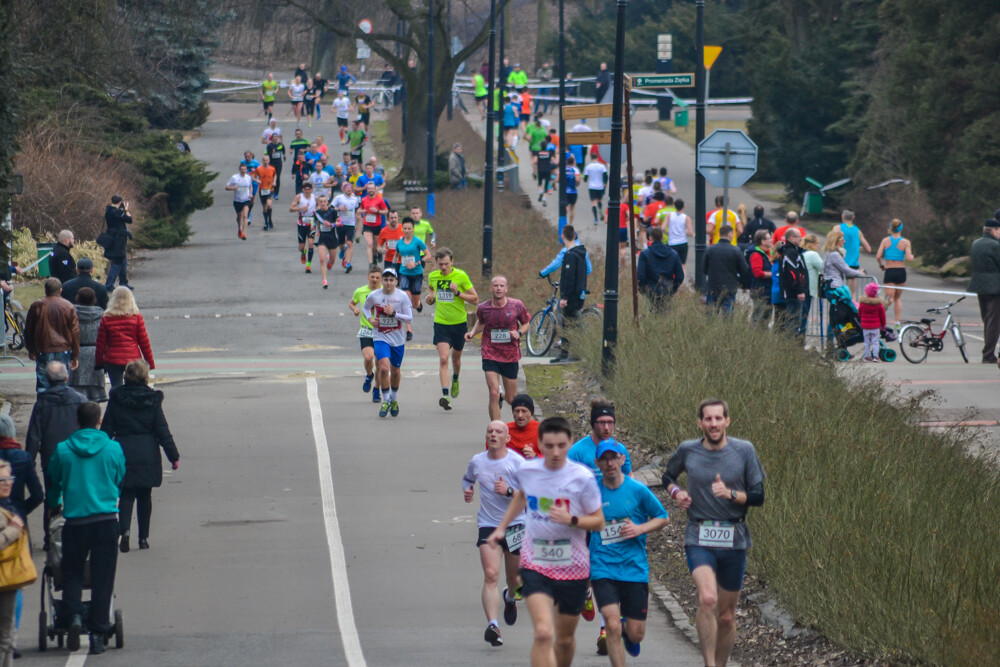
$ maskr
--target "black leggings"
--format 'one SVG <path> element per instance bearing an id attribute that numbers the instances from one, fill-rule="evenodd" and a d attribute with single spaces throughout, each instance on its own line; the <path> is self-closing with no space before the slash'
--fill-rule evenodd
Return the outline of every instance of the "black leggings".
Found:
<path id="1" fill-rule="evenodd" d="M 133 506 L 134 501 L 137 505 L 138 539 L 147 539 L 149 535 L 149 530 L 152 506 L 151 501 L 151 488 L 126 488 L 121 491 L 119 507 L 119 520 L 122 533 L 130 531 Z"/>

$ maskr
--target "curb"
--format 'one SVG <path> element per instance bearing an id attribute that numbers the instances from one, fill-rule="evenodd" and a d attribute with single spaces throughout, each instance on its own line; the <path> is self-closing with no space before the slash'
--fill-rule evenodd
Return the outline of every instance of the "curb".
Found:
<path id="1" fill-rule="evenodd" d="M 693 645 L 700 646 L 697 631 L 694 625 L 675 596 L 659 582 L 650 582 L 649 587 L 650 591 L 654 593 L 660 604 L 677 629 L 681 631 Z"/>

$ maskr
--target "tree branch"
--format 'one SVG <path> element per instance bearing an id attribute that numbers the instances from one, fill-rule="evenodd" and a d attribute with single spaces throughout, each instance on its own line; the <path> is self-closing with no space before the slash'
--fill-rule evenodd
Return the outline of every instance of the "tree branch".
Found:
<path id="1" fill-rule="evenodd" d="M 489 16 L 478 34 L 472 39 L 468 45 L 452 57 L 455 62 L 460 63 L 467 59 L 487 40 L 489 33 Z M 499 0 L 497 7 L 497 13 L 500 14 L 505 7 L 509 4 L 509 0 Z"/>

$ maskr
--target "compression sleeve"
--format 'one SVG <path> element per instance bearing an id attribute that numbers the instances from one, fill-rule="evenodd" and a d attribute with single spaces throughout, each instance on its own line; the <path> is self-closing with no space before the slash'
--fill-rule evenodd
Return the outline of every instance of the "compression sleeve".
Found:
<path id="1" fill-rule="evenodd" d="M 745 506 L 762 506 L 764 503 L 764 493 L 763 482 L 750 488 L 746 493 L 746 499 Z"/>

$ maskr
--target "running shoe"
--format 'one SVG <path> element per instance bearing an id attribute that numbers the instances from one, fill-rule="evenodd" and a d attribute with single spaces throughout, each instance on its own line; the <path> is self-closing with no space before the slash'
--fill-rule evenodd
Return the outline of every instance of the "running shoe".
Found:
<path id="1" fill-rule="evenodd" d="M 305 273 L 310 274 L 311 274 L 311 263 L 308 263 L 306 264 Z"/>
<path id="2" fill-rule="evenodd" d="M 243 236 L 242 232 L 238 229 L 237 235 L 239 240 L 243 238 Z"/>
<path id="3" fill-rule="evenodd" d="M 302 251 L 300 257 L 300 263 L 304 265 L 305 265 L 307 261 L 306 259 L 306 255 L 305 251 Z"/>
<path id="4" fill-rule="evenodd" d="M 366 375 L 365 379 L 363 383 L 363 392 L 367 393 L 372 390 L 372 385 L 374 377 L 373 375 Z M 376 393 L 379 391 L 376 387 Z"/>
<path id="5" fill-rule="evenodd" d="M 538 201 L 541 202 L 543 201 L 543 193 L 539 193 L 538 197 Z"/>
<path id="6" fill-rule="evenodd" d="M 514 595 L 515 601 L 522 601 L 523 599 L 523 585 L 515 589 Z"/>
<path id="7" fill-rule="evenodd" d="M 543 205 L 543 207 L 547 207 L 547 201 L 544 197 L 541 201 L 541 202 Z"/>
<path id="8" fill-rule="evenodd" d="M 338 253 L 338 259 L 344 260 L 345 251 L 345 247 L 341 247 Z"/>
<path id="9" fill-rule="evenodd" d="M 348 263 L 345 268 L 345 274 L 349 274 L 352 270 L 352 265 Z"/>
<path id="10" fill-rule="evenodd" d="M 460 388 L 458 379 L 454 379 L 451 384 L 450 390 L 450 394 L 453 399 L 458 397 Z"/>
<path id="11" fill-rule="evenodd" d="M 328 284 L 327 280 L 324 279 L 322 285 L 323 289 L 328 289 Z"/>
<path id="12" fill-rule="evenodd" d="M 499 629 L 496 625 L 491 623 L 488 626 L 484 634 L 484 640 L 495 647 L 502 646 L 503 644 Z"/>
<path id="13" fill-rule="evenodd" d="M 275 194 L 273 198 L 275 202 L 279 200 L 279 198 L 278 194 Z"/>
<path id="14" fill-rule="evenodd" d="M 604 656 L 608 655 L 607 648 L 607 639 L 606 632 L 605 628 L 601 628 L 597 642 L 597 655 L 600 655 Z"/>
<path id="15" fill-rule="evenodd" d="M 596 615 L 593 600 L 592 594 L 588 593 L 588 597 L 583 609 L 581 613 L 582 617 L 588 622 L 593 621 Z"/>
<path id="16" fill-rule="evenodd" d="M 508 588 L 505 588 L 502 593 L 504 605 L 504 620 L 507 625 L 510 626 L 514 625 L 517 619 L 517 610 L 516 601 L 508 601 Z"/>
<path id="17" fill-rule="evenodd" d="M 412 341 L 413 337 L 413 335 L 412 331 L 407 331 L 406 336 L 406 341 Z"/>
<path id="18" fill-rule="evenodd" d="M 380 393 L 380 389 L 377 387 L 375 387 L 372 392 L 372 403 L 379 403 L 381 399 Z"/>
<path id="19" fill-rule="evenodd" d="M 423 308 L 423 304 L 422 302 L 417 304 L 416 311 L 418 313 L 422 313 Z"/>
<path id="20" fill-rule="evenodd" d="M 390 405 L 386 400 L 381 403 L 380 409 L 378 414 L 380 418 L 385 418 L 389 411 Z"/>
<path id="21" fill-rule="evenodd" d="M 448 411 L 452 409 L 449 399 L 443 396 L 439 400 L 439 404 L 444 410 Z"/>
<path id="22" fill-rule="evenodd" d="M 627 634 L 625 624 L 625 619 L 621 618 L 622 632 L 622 636 L 625 649 L 632 657 L 639 657 L 641 648 L 639 642 L 632 642 Z"/>
<path id="23" fill-rule="evenodd" d="M 326 265 L 328 270 L 332 269 L 334 260 L 332 256 L 330 256 L 327 261 L 327 265 Z"/>
<path id="24" fill-rule="evenodd" d="M 390 415 L 393 417 L 397 417 L 399 413 L 399 406 L 398 401 L 392 399 L 390 409 Z"/>

